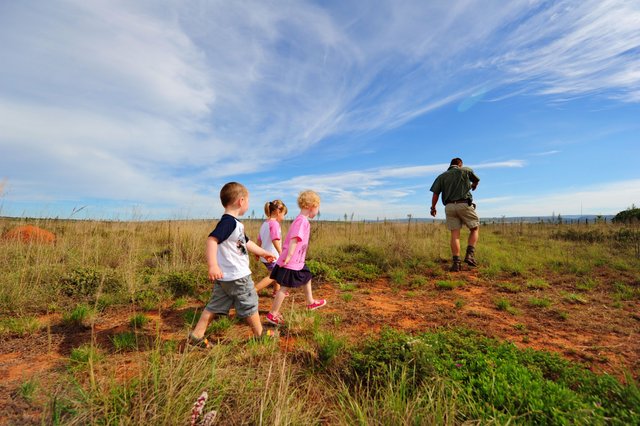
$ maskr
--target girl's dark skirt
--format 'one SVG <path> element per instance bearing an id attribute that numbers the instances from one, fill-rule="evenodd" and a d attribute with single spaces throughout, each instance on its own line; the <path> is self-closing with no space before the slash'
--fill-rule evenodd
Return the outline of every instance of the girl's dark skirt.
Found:
<path id="1" fill-rule="evenodd" d="M 293 270 L 282 267 L 276 264 L 273 269 L 270 275 L 270 278 L 275 279 L 277 283 L 283 286 L 293 288 L 299 287 L 304 285 L 312 279 L 312 274 L 305 263 L 301 270 Z"/>

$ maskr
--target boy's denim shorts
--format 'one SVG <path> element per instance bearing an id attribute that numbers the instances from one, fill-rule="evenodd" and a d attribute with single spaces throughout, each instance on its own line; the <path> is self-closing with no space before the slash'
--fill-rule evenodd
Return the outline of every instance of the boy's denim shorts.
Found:
<path id="1" fill-rule="evenodd" d="M 258 305 L 259 299 L 252 279 L 249 274 L 248 276 L 229 281 L 224 281 L 216 280 L 214 284 L 213 291 L 210 299 L 205 308 L 207 310 L 216 314 L 228 315 L 232 306 L 235 307 L 237 318 L 246 318 L 258 312 Z"/>

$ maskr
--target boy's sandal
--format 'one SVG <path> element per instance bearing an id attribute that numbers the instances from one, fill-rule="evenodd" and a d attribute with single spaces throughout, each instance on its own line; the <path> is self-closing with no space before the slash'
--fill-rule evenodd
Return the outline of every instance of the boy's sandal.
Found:
<path id="1" fill-rule="evenodd" d="M 198 338 L 189 333 L 188 342 L 191 346 L 208 349 L 213 348 L 213 346 L 208 340 L 206 337 Z"/>

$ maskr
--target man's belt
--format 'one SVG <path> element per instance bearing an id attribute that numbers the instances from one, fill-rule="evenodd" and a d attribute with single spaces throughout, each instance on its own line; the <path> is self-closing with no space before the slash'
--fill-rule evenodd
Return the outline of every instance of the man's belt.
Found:
<path id="1" fill-rule="evenodd" d="M 463 199 L 459 200 L 451 201 L 447 202 L 447 204 L 455 204 L 464 203 L 470 205 L 472 204 L 472 200 L 470 199 Z"/>

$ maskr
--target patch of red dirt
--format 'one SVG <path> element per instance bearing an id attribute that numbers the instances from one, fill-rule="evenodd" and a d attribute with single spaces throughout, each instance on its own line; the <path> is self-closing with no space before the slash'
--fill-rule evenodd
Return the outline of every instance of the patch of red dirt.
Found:
<path id="1" fill-rule="evenodd" d="M 56 242 L 56 234 L 33 225 L 24 225 L 22 226 L 18 226 L 6 232 L 3 236 L 4 239 L 20 241 L 26 243 L 47 243 L 51 244 Z"/>

